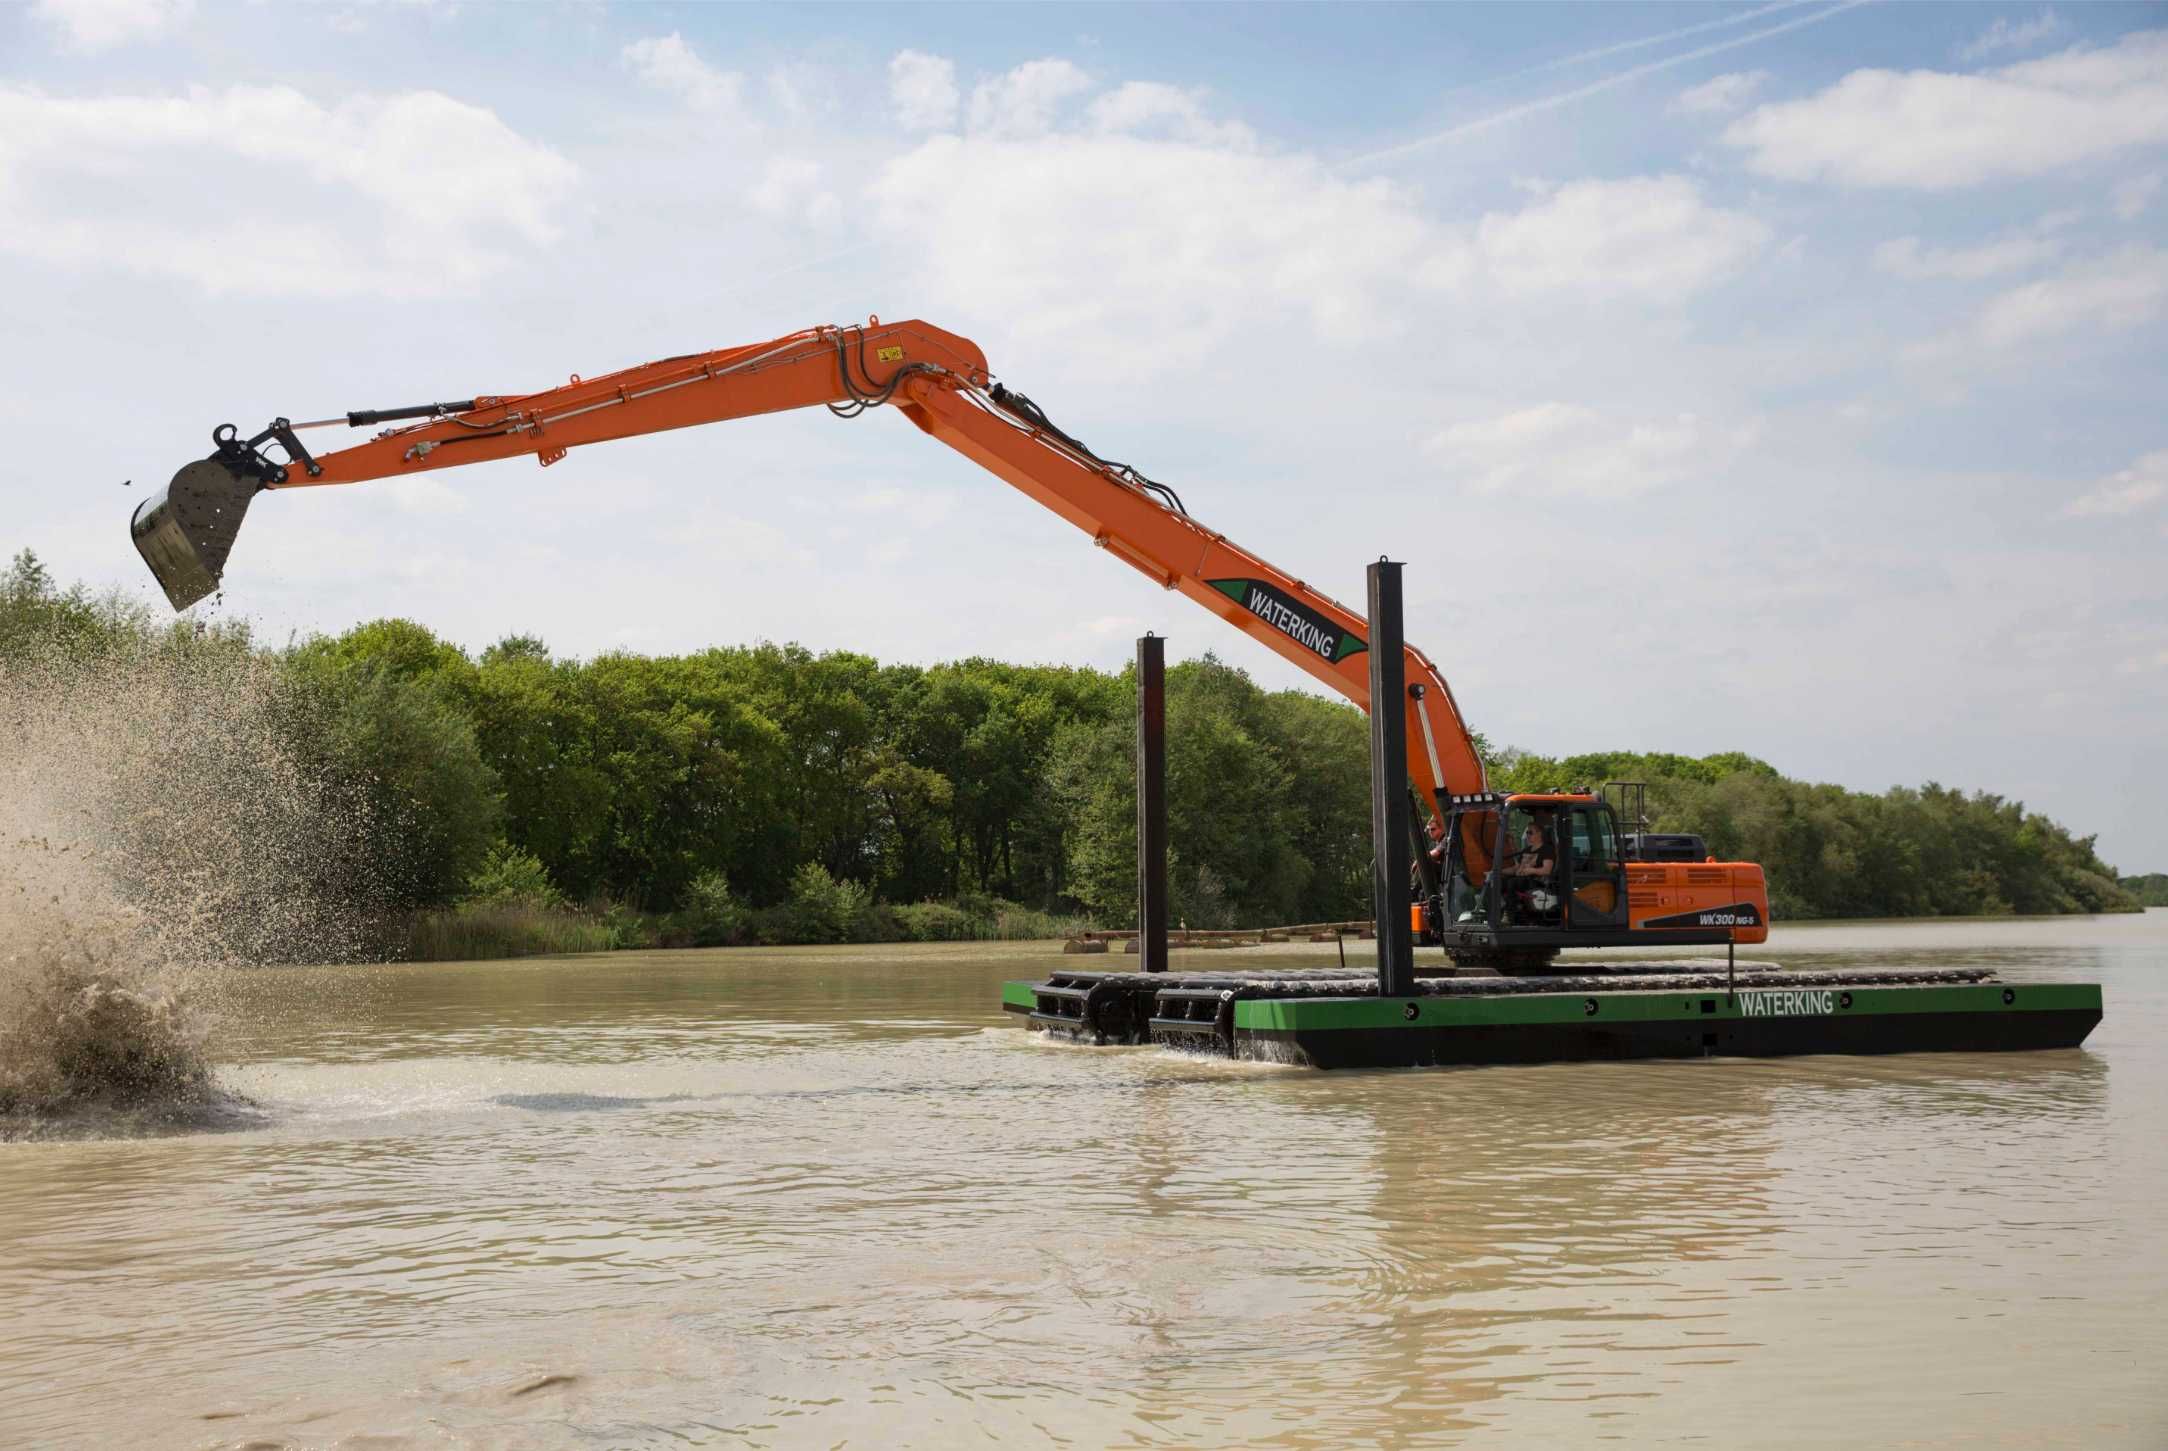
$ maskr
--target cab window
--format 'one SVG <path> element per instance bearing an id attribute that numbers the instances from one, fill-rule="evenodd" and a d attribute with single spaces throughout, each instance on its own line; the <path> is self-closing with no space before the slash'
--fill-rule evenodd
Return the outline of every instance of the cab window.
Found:
<path id="1" fill-rule="evenodd" d="M 1530 825 L 1549 825 L 1528 808 L 1514 807 L 1506 812 L 1502 854 L 1508 860 L 1523 847 Z"/>
<path id="2" fill-rule="evenodd" d="M 1598 807 L 1575 808 L 1571 815 L 1571 849 L 1574 869 L 1579 872 L 1607 873 L 1618 859 L 1613 819 L 1609 811 Z"/>

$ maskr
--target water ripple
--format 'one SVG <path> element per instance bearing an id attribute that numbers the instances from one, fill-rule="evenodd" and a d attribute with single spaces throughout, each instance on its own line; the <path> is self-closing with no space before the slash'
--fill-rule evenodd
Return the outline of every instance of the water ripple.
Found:
<path id="1" fill-rule="evenodd" d="M 1770 1425 L 1831 1444 L 2002 1435 L 2144 1447 L 2157 1426 L 2168 1163 L 2153 1117 L 2168 1082 L 2168 941 L 2083 968 L 2110 981 L 2111 1021 L 2085 1052 L 1327 1074 L 1138 1051 L 1045 1047 L 998 1017 L 991 990 L 1015 959 L 915 955 L 911 975 L 824 959 L 700 954 L 356 975 L 335 996 L 268 984 L 225 1041 L 226 1077 L 256 1105 L 231 1131 L 146 1141 L 8 1145 L 0 1178 L 0 1304 L 37 1309 L 0 1322 L 0 1442 L 598 1445 L 1440 1444 L 1502 1428 L 1533 1444 L 1762 1439 Z M 1904 954 L 1938 963 L 2012 951 L 1900 939 Z M 1901 1384 L 1925 1394 L 1828 1397 L 1828 1386 Z"/>

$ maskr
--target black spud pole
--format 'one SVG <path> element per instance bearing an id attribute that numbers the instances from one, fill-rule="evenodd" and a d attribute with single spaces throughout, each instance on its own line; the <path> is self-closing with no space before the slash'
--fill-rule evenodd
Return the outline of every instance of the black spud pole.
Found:
<path id="1" fill-rule="evenodd" d="M 1381 558 L 1367 567 L 1368 597 L 1371 753 L 1371 812 L 1374 854 L 1373 872 L 1380 996 L 1412 996 L 1415 988 L 1407 877 L 1411 827 L 1406 762 L 1406 725 L 1401 564 Z"/>
<path id="2" fill-rule="evenodd" d="M 1150 634 L 1137 640 L 1138 723 L 1137 732 L 1137 842 L 1138 952 L 1140 969 L 1147 972 L 1167 971 L 1167 926 L 1165 760 L 1165 682 L 1164 639 Z"/>

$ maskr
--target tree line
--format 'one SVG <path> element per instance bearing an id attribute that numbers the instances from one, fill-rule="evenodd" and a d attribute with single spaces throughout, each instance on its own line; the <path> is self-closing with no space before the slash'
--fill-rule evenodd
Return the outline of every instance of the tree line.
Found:
<path id="1" fill-rule="evenodd" d="M 920 667 L 766 642 L 674 656 L 559 657 L 535 637 L 514 635 L 472 655 L 414 622 L 391 619 L 273 649 L 232 624 L 210 632 L 212 645 L 270 659 L 282 684 L 282 744 L 367 808 L 377 862 L 370 887 L 391 911 L 420 912 L 467 903 L 567 904 L 590 915 L 698 941 L 983 935 L 1008 912 L 1021 928 L 1084 917 L 1112 926 L 1134 919 L 1134 673 L 972 659 Z M 1780 918 L 2126 910 L 2136 903 L 2085 839 L 2013 801 L 1931 785 L 1876 795 L 1789 780 L 1751 756 L 1584 755 L 1555 760 L 1509 750 L 1491 753 L 1495 784 L 1517 789 L 1647 779 L 1654 829 L 1699 831 L 1718 855 L 1762 861 Z M 1368 726 L 1356 708 L 1298 691 L 1269 691 L 1210 655 L 1168 670 L 1168 808 L 1172 910 L 1192 928 L 1363 918 L 1369 911 Z M 62 589 L 27 550 L 0 577 L 0 662 L 37 644 L 94 660 L 117 642 L 205 637 L 125 599 Z"/>
<path id="2" fill-rule="evenodd" d="M 2096 853 L 2094 841 L 1995 793 L 1954 789 L 1933 782 L 1874 794 L 1786 778 L 1767 762 L 1736 752 L 1697 758 L 1658 753 L 1596 753 L 1555 759 L 1507 751 L 1494 764 L 1494 781 L 1515 790 L 1620 779 L 1646 780 L 1651 831 L 1698 833 L 1720 859 L 1758 861 L 1767 873 L 1772 913 L 1780 919 L 2061 914 L 2136 910 L 2138 901 Z"/>

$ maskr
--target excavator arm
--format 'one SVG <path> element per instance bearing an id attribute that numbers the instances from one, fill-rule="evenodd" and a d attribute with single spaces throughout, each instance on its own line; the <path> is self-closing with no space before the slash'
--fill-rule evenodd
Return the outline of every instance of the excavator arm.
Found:
<path id="1" fill-rule="evenodd" d="M 1099 546 L 1168 589 L 1179 591 L 1365 709 L 1371 709 L 1366 618 L 1190 517 L 1176 493 L 1127 466 L 1104 459 L 1054 425 L 1034 403 L 994 382 L 983 354 L 971 341 L 919 321 L 883 324 L 876 319 L 861 327 L 820 327 L 755 345 L 677 357 L 517 397 L 491 396 L 294 424 L 283 418 L 246 440 L 229 425 L 214 432 L 215 453 L 183 468 L 164 492 L 144 502 L 130 525 L 137 546 L 177 610 L 218 589 L 232 541 L 251 498 L 260 490 L 349 483 L 417 474 L 525 454 L 552 465 L 574 446 L 820 404 L 846 417 L 883 404 L 1078 527 Z M 1448 796 L 1485 791 L 1485 769 L 1445 680 L 1426 656 L 1410 646 L 1405 652 L 1408 777 L 1435 808 Z M 357 445 L 316 456 L 299 439 L 313 427 L 400 423 Z"/>

